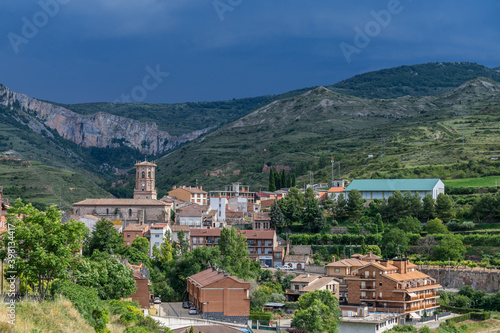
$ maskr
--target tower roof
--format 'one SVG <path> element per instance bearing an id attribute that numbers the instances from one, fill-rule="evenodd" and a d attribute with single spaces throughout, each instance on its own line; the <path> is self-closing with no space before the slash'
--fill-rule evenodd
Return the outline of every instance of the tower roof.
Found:
<path id="1" fill-rule="evenodd" d="M 151 162 L 145 161 L 141 162 L 139 162 L 135 164 L 136 168 L 138 166 L 151 166 L 156 167 L 157 165 Z"/>

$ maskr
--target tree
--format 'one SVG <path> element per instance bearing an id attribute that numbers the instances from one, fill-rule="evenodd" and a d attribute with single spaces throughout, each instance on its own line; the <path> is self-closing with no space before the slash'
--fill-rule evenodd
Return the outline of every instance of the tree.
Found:
<path id="1" fill-rule="evenodd" d="M 406 207 L 405 203 L 404 198 L 400 191 L 396 191 L 388 198 L 387 207 L 387 212 L 391 221 L 397 221 L 402 217 L 407 215 L 406 212 Z"/>
<path id="2" fill-rule="evenodd" d="M 175 249 L 175 257 L 178 258 L 185 254 L 189 251 L 189 240 L 185 235 L 184 231 L 180 230 L 177 235 L 177 237 L 178 241 L 174 243 Z"/>
<path id="3" fill-rule="evenodd" d="M 124 240 L 124 236 L 117 231 L 112 222 L 104 219 L 97 222 L 94 229 L 90 235 L 86 240 L 83 253 L 87 256 L 91 256 L 95 249 L 96 250 L 112 254 L 117 254 L 122 253 L 123 249 Z"/>
<path id="4" fill-rule="evenodd" d="M 287 187 L 286 180 L 286 174 L 284 168 L 281 172 L 280 179 L 280 185 L 282 185 L 278 188 L 276 189 L 279 189 Z"/>
<path id="5" fill-rule="evenodd" d="M 439 218 L 443 221 L 449 221 L 453 216 L 453 204 L 454 206 L 453 200 L 451 196 L 440 193 L 437 198 L 435 211 L 436 209 L 436 216 Z"/>
<path id="6" fill-rule="evenodd" d="M 426 230 L 428 234 L 444 234 L 449 233 L 448 229 L 447 228 L 440 219 L 436 218 L 427 222 L 425 226 L 425 232 Z"/>
<path id="7" fill-rule="evenodd" d="M 49 207 L 46 212 L 41 212 L 29 204 L 25 205 L 19 198 L 8 211 L 7 218 L 7 223 L 15 227 L 3 233 L 2 241 L 5 249 L 14 250 L 18 257 L 11 257 L 12 253 L 8 252 L 7 261 L 7 270 L 17 271 L 17 276 L 28 278 L 29 284 L 38 284 L 38 290 L 41 296 L 45 296 L 50 283 L 55 279 L 68 277 L 68 271 L 75 263 L 77 259 L 76 253 L 81 249 L 87 230 L 83 223 L 72 220 L 66 223 L 61 223 L 61 214 L 56 206 Z"/>
<path id="8" fill-rule="evenodd" d="M 400 229 L 406 232 L 416 233 L 420 233 L 422 229 L 421 224 L 420 226 L 420 221 L 414 217 L 408 216 L 405 217 L 398 220 L 397 227 Z"/>
<path id="9" fill-rule="evenodd" d="M 75 282 L 79 285 L 90 288 L 95 288 L 100 299 L 118 299 L 129 296 L 135 292 L 136 286 L 132 270 L 120 262 L 117 258 L 106 253 L 102 253 L 96 250 L 91 258 L 82 258 L 75 266 L 72 276 Z"/>
<path id="10" fill-rule="evenodd" d="M 492 218 L 499 215 L 499 211 L 500 201 L 499 199 L 490 194 L 486 194 L 479 197 L 479 198 L 473 206 L 472 209 L 472 215 L 478 219 L 479 221 L 483 220 L 487 221 L 491 221 Z"/>
<path id="11" fill-rule="evenodd" d="M 424 238 L 419 239 L 417 242 L 418 249 L 418 253 L 422 253 L 423 254 L 428 258 L 430 257 L 433 251 L 433 249 L 438 243 L 432 235 L 429 235 Z"/>
<path id="12" fill-rule="evenodd" d="M 291 187 L 296 187 L 296 176 L 294 172 L 292 175 L 291 183 Z"/>
<path id="13" fill-rule="evenodd" d="M 326 220 L 324 216 L 323 211 L 319 206 L 318 200 L 313 197 L 306 199 L 306 206 L 303 212 L 302 216 L 302 220 L 306 230 L 312 233 L 317 233 L 325 226 Z"/>
<path id="14" fill-rule="evenodd" d="M 354 221 L 359 221 L 359 220 L 363 213 L 363 200 L 361 195 L 358 190 L 354 189 L 353 190 L 349 192 L 348 196 L 347 209 L 349 215 L 353 220 Z"/>
<path id="15" fill-rule="evenodd" d="M 304 200 L 304 196 L 296 187 L 292 187 L 289 192 L 287 196 L 283 199 L 279 200 L 278 203 L 283 214 L 285 219 L 285 226 L 291 226 L 295 222 L 300 221 L 302 215 Z"/>
<path id="16" fill-rule="evenodd" d="M 162 243 L 160 246 L 160 250 L 159 248 L 157 253 L 155 253 L 156 244 L 155 246 L 154 244 L 153 252 L 153 256 L 157 261 L 160 266 L 160 267 L 164 267 L 173 261 L 174 255 L 175 250 L 171 243 L 168 239 L 164 238 Z"/>
<path id="17" fill-rule="evenodd" d="M 149 268 L 151 268 L 151 260 L 149 256 L 149 243 L 146 238 L 142 237 L 135 238 L 130 246 L 126 246 L 122 256 L 126 257 L 131 264 L 138 265 L 141 263 L 145 264 Z"/>
<path id="18" fill-rule="evenodd" d="M 404 252 L 408 250 L 409 246 L 409 239 L 405 232 L 398 228 L 394 228 L 384 233 L 382 240 L 383 247 L 384 253 L 384 257 L 389 258 L 396 256 L 396 255 L 401 256 Z"/>
<path id="19" fill-rule="evenodd" d="M 440 240 L 439 245 L 435 246 L 433 250 L 434 257 L 438 260 L 443 260 L 450 259 L 448 260 L 458 261 L 463 260 L 464 256 L 466 252 L 466 248 L 458 237 L 457 237 L 450 234 L 446 235 Z"/>
<path id="20" fill-rule="evenodd" d="M 381 214 L 380 213 L 376 213 L 375 220 L 375 222 L 374 222 L 377 227 L 378 231 L 382 233 L 384 232 L 384 226 Z"/>
<path id="21" fill-rule="evenodd" d="M 272 168 L 270 168 L 269 177 L 268 185 L 268 189 L 271 193 L 272 192 L 276 191 L 276 182 L 274 173 L 274 169 Z"/>
<path id="22" fill-rule="evenodd" d="M 276 228 L 279 232 L 281 229 L 285 224 L 284 216 L 279 205 L 275 202 L 274 202 L 271 207 L 270 217 L 271 219 L 270 225 L 271 223 L 271 228 Z"/>
<path id="23" fill-rule="evenodd" d="M 432 196 L 433 195 L 429 193 L 427 194 L 426 194 L 422 200 L 422 215 L 427 221 L 434 216 L 435 212 L 435 202 Z"/>
<path id="24" fill-rule="evenodd" d="M 339 220 L 345 220 L 347 217 L 347 201 L 343 193 L 340 193 L 336 198 L 334 202 L 334 217 Z"/>
<path id="25" fill-rule="evenodd" d="M 378 256 L 382 256 L 381 250 L 379 246 L 375 245 L 368 245 L 367 249 L 367 253 L 371 253 Z"/>
<path id="26" fill-rule="evenodd" d="M 360 249 L 360 254 L 364 255 L 368 253 L 367 252 L 368 250 L 364 240 L 364 239 L 363 237 L 362 242 Z"/>
<path id="27" fill-rule="evenodd" d="M 316 290 L 316 291 L 306 293 L 300 297 L 298 301 L 299 307 L 296 311 L 292 321 L 292 325 L 297 328 L 306 330 L 312 333 L 320 333 L 324 332 L 335 333 L 339 331 L 337 327 L 340 322 L 340 310 L 338 300 L 332 293 L 326 290 Z"/>
<path id="28" fill-rule="evenodd" d="M 222 228 L 218 245 L 221 255 L 221 263 L 224 268 L 235 275 L 240 278 L 247 278 L 252 276 L 252 271 L 254 267 L 251 259 L 247 257 L 248 253 L 248 245 L 245 237 L 239 233 L 238 234 L 234 228 Z M 260 262 L 256 264 L 260 266 Z"/>

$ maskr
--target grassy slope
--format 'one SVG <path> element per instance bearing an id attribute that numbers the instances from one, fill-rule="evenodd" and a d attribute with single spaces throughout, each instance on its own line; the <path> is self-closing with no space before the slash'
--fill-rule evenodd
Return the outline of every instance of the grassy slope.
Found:
<path id="1" fill-rule="evenodd" d="M 500 185 L 500 175 L 496 176 L 490 176 L 473 178 L 455 179 L 449 179 L 444 181 L 445 186 L 460 187 L 494 187 Z"/>
<path id="2" fill-rule="evenodd" d="M 23 302 L 16 303 L 16 323 L 12 332 L 20 333 L 31 332 L 35 329 L 33 332 L 52 332 L 56 333 L 69 332 L 91 333 L 95 331 L 81 316 L 71 302 L 65 299 L 56 299 L 58 300 L 39 303 L 35 301 Z M 6 303 L 2 302 L 0 306 L 0 314 L 1 322 L 5 323 L 7 318 L 8 310 L 6 307 Z"/>
<path id="3" fill-rule="evenodd" d="M 25 202 L 30 202 L 40 207 L 52 204 L 57 204 L 62 206 L 66 210 L 71 210 L 72 203 L 88 198 L 97 198 L 110 196 L 109 194 L 94 183 L 85 178 L 81 175 L 61 168 L 57 168 L 45 165 L 39 162 L 35 162 L 7 159 L 0 159 L 0 185 L 4 187 L 5 197 L 9 198 L 10 201 L 14 201 L 17 197 L 21 197 Z"/>

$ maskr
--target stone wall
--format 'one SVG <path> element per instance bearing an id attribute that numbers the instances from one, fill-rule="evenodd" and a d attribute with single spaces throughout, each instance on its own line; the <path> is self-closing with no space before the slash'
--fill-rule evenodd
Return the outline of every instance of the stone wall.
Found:
<path id="1" fill-rule="evenodd" d="M 426 274 L 437 280 L 443 287 L 460 289 L 463 285 L 469 285 L 478 290 L 482 290 L 489 293 L 493 293 L 500 290 L 500 270 L 492 270 L 480 268 L 475 268 L 475 269 L 460 267 L 461 268 L 453 267 L 422 266 L 421 271 Z"/>
<path id="2" fill-rule="evenodd" d="M 305 267 L 305 271 L 306 273 L 310 273 L 326 275 L 327 270 L 325 265 L 306 265 Z"/>

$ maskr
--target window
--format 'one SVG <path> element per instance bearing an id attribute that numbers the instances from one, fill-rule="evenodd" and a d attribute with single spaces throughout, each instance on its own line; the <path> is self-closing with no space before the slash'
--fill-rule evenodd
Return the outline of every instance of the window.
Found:
<path id="1" fill-rule="evenodd" d="M 276 253 L 276 258 L 279 259 L 280 259 L 280 253 Z"/>
<path id="2" fill-rule="evenodd" d="M 130 238 L 130 234 L 127 234 L 127 238 Z"/>
<path id="3" fill-rule="evenodd" d="M 161 236 L 159 234 L 155 234 L 155 238 L 159 238 Z"/>
<path id="4" fill-rule="evenodd" d="M 340 269 L 339 268 L 335 268 L 334 272 L 336 273 L 340 273 Z"/>
<path id="5" fill-rule="evenodd" d="M 127 246 L 130 246 L 130 242 L 127 242 Z"/>
<path id="6" fill-rule="evenodd" d="M 145 178 L 145 172 L 142 172 L 142 178 Z"/>
<path id="7" fill-rule="evenodd" d="M 148 172 L 148 178 L 151 178 L 151 172 Z"/>
<path id="8" fill-rule="evenodd" d="M 379 292 L 379 298 L 382 298 L 382 292 Z"/>
<path id="9" fill-rule="evenodd" d="M 195 237 L 193 237 L 193 244 L 196 244 L 197 242 L 197 238 Z M 194 247 L 193 246 L 193 248 L 194 248 Z"/>
<path id="10" fill-rule="evenodd" d="M 364 292 L 361 292 L 361 296 L 362 298 L 366 298 L 366 292 L 362 291 Z"/>
<path id="11" fill-rule="evenodd" d="M 129 217 L 133 216 L 132 215 L 132 209 L 129 209 Z"/>
<path id="12" fill-rule="evenodd" d="M 369 277 L 369 273 L 371 273 L 369 271 L 365 271 L 365 277 Z"/>
<path id="13" fill-rule="evenodd" d="M 362 289 L 366 288 L 366 282 L 365 281 L 361 281 L 361 287 Z"/>

